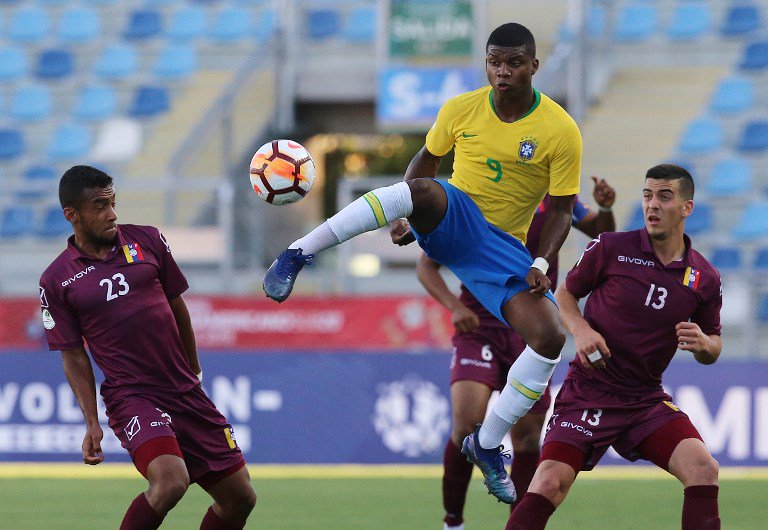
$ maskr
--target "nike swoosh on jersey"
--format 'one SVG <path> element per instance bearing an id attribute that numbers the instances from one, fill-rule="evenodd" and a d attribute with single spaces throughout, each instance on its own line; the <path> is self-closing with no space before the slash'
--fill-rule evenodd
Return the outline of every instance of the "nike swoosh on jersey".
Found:
<path id="1" fill-rule="evenodd" d="M 462 137 L 465 138 L 470 138 L 478 136 L 476 134 L 472 134 L 462 133 Z"/>

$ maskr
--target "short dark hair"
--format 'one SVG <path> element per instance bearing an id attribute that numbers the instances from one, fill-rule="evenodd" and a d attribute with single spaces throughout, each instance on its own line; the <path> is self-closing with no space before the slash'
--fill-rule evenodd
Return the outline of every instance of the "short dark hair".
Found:
<path id="1" fill-rule="evenodd" d="M 673 180 L 680 180 L 680 186 L 681 196 L 686 200 L 693 200 L 695 189 L 693 178 L 689 171 L 680 166 L 672 164 L 659 164 L 649 169 L 646 174 L 646 179 Z"/>
<path id="2" fill-rule="evenodd" d="M 498 27 L 491 32 L 486 45 L 486 53 L 491 45 L 506 47 L 517 47 L 521 46 L 525 48 L 525 52 L 533 58 L 536 58 L 536 46 L 534 36 L 527 27 L 517 23 L 507 23 Z"/>
<path id="3" fill-rule="evenodd" d="M 59 183 L 59 200 L 62 208 L 72 207 L 76 208 L 80 206 L 85 190 L 90 189 L 101 189 L 109 187 L 113 185 L 113 178 L 106 173 L 94 167 L 85 165 L 79 165 L 71 167 L 62 176 Z"/>

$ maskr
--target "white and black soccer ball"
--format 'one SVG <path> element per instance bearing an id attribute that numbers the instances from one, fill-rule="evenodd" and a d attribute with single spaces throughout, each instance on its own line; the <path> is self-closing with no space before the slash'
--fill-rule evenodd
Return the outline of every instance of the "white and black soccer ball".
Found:
<path id="1" fill-rule="evenodd" d="M 269 141 L 259 148 L 252 158 L 250 165 L 250 181 L 253 189 L 259 197 L 269 203 L 278 205 L 296 202 L 305 196 L 310 190 L 314 182 L 316 171 L 314 162 L 307 149 L 295 141 L 284 139 Z"/>

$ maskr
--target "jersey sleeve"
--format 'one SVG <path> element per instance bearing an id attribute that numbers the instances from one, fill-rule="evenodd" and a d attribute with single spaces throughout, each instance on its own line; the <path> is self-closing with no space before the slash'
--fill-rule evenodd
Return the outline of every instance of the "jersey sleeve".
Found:
<path id="1" fill-rule="evenodd" d="M 188 283 L 186 279 L 172 255 L 170 247 L 165 237 L 159 229 L 155 229 L 157 234 L 152 238 L 159 267 L 159 279 L 168 300 L 171 300 L 180 295 L 188 289 Z"/>
<path id="2" fill-rule="evenodd" d="M 567 274 L 565 283 L 566 287 L 571 294 L 578 299 L 585 297 L 595 289 L 601 281 L 603 276 L 602 272 L 605 261 L 606 245 L 602 238 L 602 233 L 598 238 L 594 239 L 588 243 L 582 255 L 579 259 L 574 267 Z"/>
<path id="3" fill-rule="evenodd" d="M 556 135 L 556 144 L 550 166 L 550 185 L 549 194 L 555 196 L 577 195 L 580 189 L 580 181 L 582 150 L 582 140 L 580 132 L 575 122 L 571 122 Z"/>
<path id="4" fill-rule="evenodd" d="M 721 330 L 720 313 L 722 305 L 722 287 L 720 275 L 717 272 L 717 277 L 708 287 L 709 295 L 698 307 L 692 316 L 691 321 L 697 324 L 706 335 L 721 335 Z"/>
<path id="5" fill-rule="evenodd" d="M 82 331 L 78 320 L 73 308 L 62 299 L 59 292 L 43 277 L 39 282 L 42 323 L 45 330 L 45 335 L 50 350 L 60 350 L 64 351 L 78 348 L 83 346 Z"/>
<path id="6" fill-rule="evenodd" d="M 427 133 L 425 145 L 428 151 L 436 156 L 443 156 L 449 152 L 453 147 L 455 142 L 455 138 L 453 130 L 453 125 L 454 119 L 453 100 L 448 100 L 440 109 L 435 122 Z"/>
<path id="7" fill-rule="evenodd" d="M 589 213 L 591 211 L 589 206 L 580 201 L 577 196 L 573 206 L 572 219 L 572 225 L 574 226 L 581 222 Z"/>

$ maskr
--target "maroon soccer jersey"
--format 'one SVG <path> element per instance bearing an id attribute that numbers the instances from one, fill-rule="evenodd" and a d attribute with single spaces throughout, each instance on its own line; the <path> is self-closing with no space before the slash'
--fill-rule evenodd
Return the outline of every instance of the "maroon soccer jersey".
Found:
<path id="1" fill-rule="evenodd" d="M 677 350 L 678 343 L 675 327 L 680 322 L 693 321 L 708 335 L 720 335 L 721 284 L 719 272 L 700 254 L 691 247 L 690 240 L 685 236 L 685 252 L 682 259 L 665 266 L 655 256 L 647 230 L 643 229 L 629 232 L 605 233 L 588 244 L 583 255 L 566 277 L 566 287 L 577 299 L 589 295 L 584 310 L 584 316 L 591 326 L 603 336 L 612 355 L 606 362 L 606 369 L 586 370 L 576 358 L 572 361 L 566 378 L 598 383 L 602 389 L 623 393 L 640 394 L 660 387 L 662 375 Z"/>
<path id="2" fill-rule="evenodd" d="M 122 396 L 146 391 L 162 395 L 183 393 L 200 383 L 189 367 L 169 300 L 181 295 L 189 286 L 174 260 L 167 243 L 156 227 L 121 224 L 117 228 L 116 245 L 103 261 L 82 254 L 74 244 L 74 236 L 70 237 L 67 249 L 58 256 L 42 275 L 40 282 L 40 296 L 47 339 L 51 350 L 67 350 L 82 346 L 85 339 L 93 359 L 106 376 L 100 391 L 107 404 Z"/>

